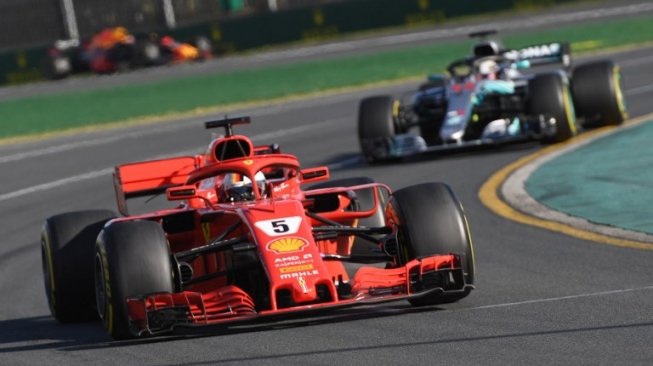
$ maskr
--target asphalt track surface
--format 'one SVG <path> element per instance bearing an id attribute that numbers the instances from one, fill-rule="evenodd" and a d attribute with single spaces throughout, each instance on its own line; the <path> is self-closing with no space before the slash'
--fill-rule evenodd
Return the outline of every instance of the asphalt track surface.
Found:
<path id="1" fill-rule="evenodd" d="M 530 144 L 488 152 L 413 159 L 394 165 L 368 167 L 359 159 L 354 117 L 359 99 L 366 95 L 412 89 L 413 85 L 404 85 L 385 90 L 358 92 L 245 111 L 253 117 L 254 124 L 237 131 L 251 135 L 258 144 L 280 142 L 283 151 L 297 154 L 305 167 L 329 164 L 334 178 L 365 175 L 396 188 L 428 181 L 449 182 L 465 207 L 475 242 L 477 265 L 477 289 L 463 301 L 445 306 L 417 309 L 400 302 L 266 324 L 222 329 L 201 336 L 178 336 L 142 341 L 112 342 L 98 323 L 61 326 L 49 316 L 40 268 L 39 233 L 44 218 L 55 213 L 86 208 L 115 208 L 110 175 L 112 165 L 125 162 L 201 151 L 210 136 L 196 119 L 0 147 L 0 167 L 2 174 L 0 205 L 2 209 L 0 262 L 0 365 L 118 365 L 189 365 L 264 364 L 349 365 L 424 364 L 470 365 L 527 364 L 653 365 L 651 338 L 653 334 L 653 252 L 599 244 L 508 221 L 490 212 L 478 199 L 478 189 L 492 173 L 514 160 L 538 150 L 541 146 Z M 629 108 L 633 117 L 651 112 L 653 49 L 642 49 L 611 56 L 622 65 Z"/>

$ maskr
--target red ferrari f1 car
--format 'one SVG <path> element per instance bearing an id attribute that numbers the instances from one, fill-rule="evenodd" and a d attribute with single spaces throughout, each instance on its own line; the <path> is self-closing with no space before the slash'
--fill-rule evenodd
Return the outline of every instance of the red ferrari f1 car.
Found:
<path id="1" fill-rule="evenodd" d="M 449 187 L 442 183 L 428 183 L 411 186 L 392 192 L 388 186 L 362 177 L 329 181 L 328 167 L 301 169 L 297 157 L 281 153 L 277 145 L 255 146 L 247 136 L 232 134 L 233 125 L 249 123 L 248 117 L 206 122 L 206 128 L 224 127 L 225 134 L 211 142 L 205 154 L 126 164 L 115 167 L 115 190 L 121 218 L 106 210 L 93 210 L 60 214 L 45 220 L 41 243 L 45 290 L 52 315 L 61 322 L 84 321 L 99 317 L 113 338 L 122 339 L 167 333 L 183 327 L 195 327 L 253 320 L 273 316 L 405 299 L 416 306 L 454 302 L 467 296 L 474 287 L 474 254 L 467 221 L 461 205 Z M 164 193 L 174 207 L 145 214 L 129 215 L 127 203 L 128 198 Z"/>

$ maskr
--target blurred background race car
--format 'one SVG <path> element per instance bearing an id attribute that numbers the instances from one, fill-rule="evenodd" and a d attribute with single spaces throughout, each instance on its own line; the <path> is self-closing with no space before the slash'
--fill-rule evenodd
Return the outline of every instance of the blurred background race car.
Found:
<path id="1" fill-rule="evenodd" d="M 205 37 L 198 37 L 192 44 L 178 41 L 167 35 L 162 37 L 154 33 L 144 36 L 136 36 L 128 32 L 125 27 L 113 27 L 102 30 L 83 43 L 78 40 L 59 40 L 49 49 L 47 58 L 44 62 L 44 72 L 51 79 L 60 79 L 68 76 L 73 73 L 85 72 L 89 71 L 100 74 L 124 71 L 135 68 L 183 62 L 202 60 L 210 58 L 212 54 L 210 41 Z"/>
<path id="2" fill-rule="evenodd" d="M 399 98 L 387 95 L 367 97 L 359 105 L 358 131 L 361 150 L 367 161 L 371 162 L 429 152 L 534 140 L 550 143 L 564 141 L 576 135 L 580 128 L 622 123 L 627 115 L 623 95 L 621 91 L 619 67 L 610 60 L 591 61 L 572 68 L 569 45 L 561 42 L 546 43 L 518 49 L 505 49 L 498 41 L 487 39 L 496 31 L 483 31 L 469 35 L 481 39 L 472 47 L 472 55 L 449 64 L 446 74 L 432 75 L 417 90 Z M 537 66 L 545 66 L 537 72 L 524 73 Z"/>

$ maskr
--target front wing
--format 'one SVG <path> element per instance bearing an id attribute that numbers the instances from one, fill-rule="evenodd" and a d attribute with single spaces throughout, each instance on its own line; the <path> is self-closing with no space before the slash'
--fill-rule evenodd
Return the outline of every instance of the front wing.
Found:
<path id="1" fill-rule="evenodd" d="M 397 135 L 392 138 L 381 138 L 368 140 L 363 143 L 367 145 L 367 151 L 371 152 L 375 159 L 379 161 L 414 156 L 424 154 L 440 152 L 447 152 L 473 150 L 482 147 L 495 147 L 515 143 L 526 142 L 535 140 L 532 136 L 528 135 L 504 136 L 492 138 L 487 138 L 428 146 L 421 136 L 409 135 Z"/>
<path id="2" fill-rule="evenodd" d="M 555 124 L 541 124 L 539 133 L 535 133 L 526 131 L 514 134 L 510 133 L 495 133 L 473 140 L 462 140 L 435 145 L 427 146 L 425 140 L 420 136 L 409 134 L 402 134 L 396 135 L 390 138 L 381 138 L 369 139 L 361 141 L 363 150 L 368 152 L 378 161 L 407 157 L 430 153 L 445 152 L 466 151 L 486 147 L 488 148 L 517 143 L 533 141 L 540 141 L 555 135 Z"/>
<path id="3" fill-rule="evenodd" d="M 460 256 L 451 254 L 426 257 L 413 260 L 401 267 L 389 269 L 383 269 L 372 267 L 362 267 L 356 274 L 347 294 L 334 294 L 332 301 L 257 311 L 254 302 L 247 293 L 235 286 L 226 286 L 207 293 L 188 292 L 151 294 L 143 297 L 126 299 L 131 330 L 134 335 L 152 335 L 170 332 L 180 327 L 198 327 L 228 323 L 245 322 L 282 315 L 315 311 L 330 308 L 338 308 L 406 299 L 411 299 L 440 294 L 464 293 L 472 290 L 473 286 L 465 283 Z"/>

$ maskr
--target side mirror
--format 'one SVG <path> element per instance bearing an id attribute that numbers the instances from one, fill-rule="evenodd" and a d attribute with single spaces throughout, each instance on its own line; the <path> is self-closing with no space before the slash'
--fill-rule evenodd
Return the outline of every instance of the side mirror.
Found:
<path id="1" fill-rule="evenodd" d="M 308 183 L 323 181 L 329 179 L 330 175 L 328 167 L 320 167 L 303 169 L 300 171 L 301 177 L 301 184 Z"/>
<path id="2" fill-rule="evenodd" d="M 171 201 L 178 200 L 185 200 L 197 197 L 196 196 L 196 190 L 195 186 L 191 185 L 185 185 L 183 186 L 179 186 L 168 188 L 166 192 L 167 199 Z"/>

